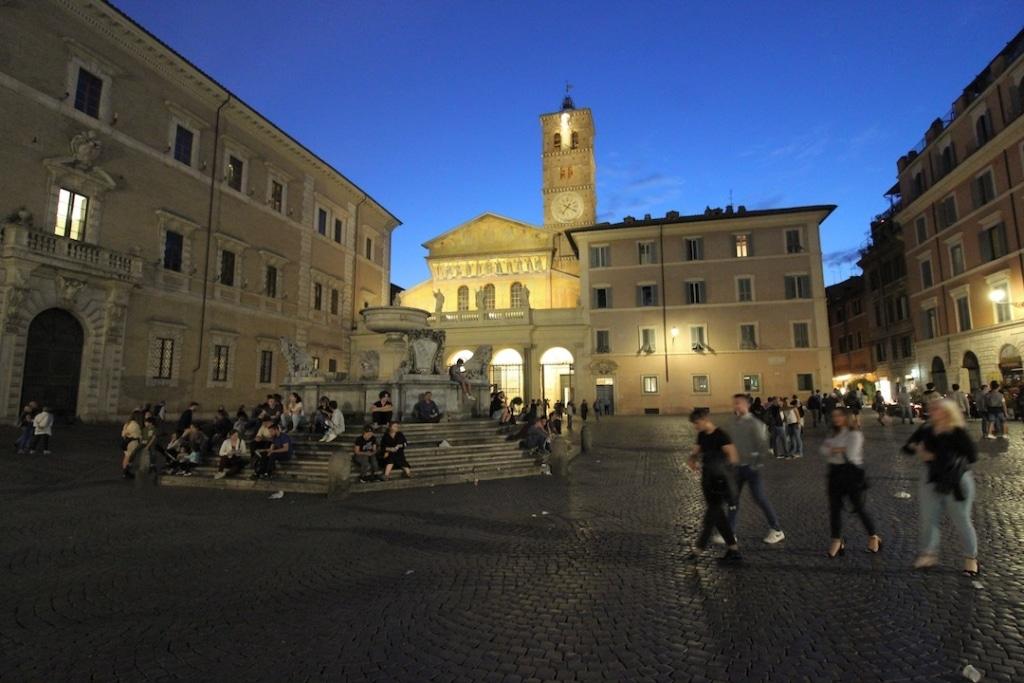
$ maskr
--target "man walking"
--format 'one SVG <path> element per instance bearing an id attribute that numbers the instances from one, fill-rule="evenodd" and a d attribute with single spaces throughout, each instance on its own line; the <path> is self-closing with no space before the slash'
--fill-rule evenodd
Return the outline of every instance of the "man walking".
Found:
<path id="1" fill-rule="evenodd" d="M 970 415 L 970 408 L 967 396 L 960 388 L 960 384 L 952 384 L 952 391 L 949 397 L 954 401 L 963 413 L 965 417 Z"/>
<path id="2" fill-rule="evenodd" d="M 1007 415 L 1007 407 L 1005 398 L 999 388 L 999 382 L 993 379 L 990 385 L 990 389 L 986 396 L 986 404 L 988 415 L 988 420 L 992 425 L 992 434 L 986 434 L 986 438 L 992 439 L 1001 438 L 1008 438 L 1004 432 L 1004 422 Z"/>
<path id="3" fill-rule="evenodd" d="M 819 390 L 815 389 L 811 396 L 807 400 L 806 406 L 810 411 L 812 415 L 813 427 L 817 428 L 822 417 L 822 397 Z"/>
<path id="4" fill-rule="evenodd" d="M 762 541 L 768 544 L 774 544 L 784 540 L 785 536 L 778 521 L 777 516 L 765 493 L 761 470 L 763 463 L 763 456 L 769 448 L 767 429 L 763 422 L 750 414 L 750 398 L 744 394 L 734 394 L 733 405 L 734 418 L 728 430 L 737 451 L 739 460 L 735 471 L 736 481 L 736 506 L 729 510 L 729 523 L 734 532 L 736 531 L 739 503 L 744 484 L 749 484 L 751 494 L 755 502 L 762 511 L 769 526 L 769 531 Z"/>

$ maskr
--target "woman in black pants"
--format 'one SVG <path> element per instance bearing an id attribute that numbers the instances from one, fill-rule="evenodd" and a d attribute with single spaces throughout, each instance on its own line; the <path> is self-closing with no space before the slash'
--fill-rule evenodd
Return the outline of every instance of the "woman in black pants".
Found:
<path id="1" fill-rule="evenodd" d="M 876 553 L 881 550 L 882 540 L 877 534 L 873 521 L 865 509 L 866 485 L 863 453 L 864 435 L 857 429 L 851 427 L 850 408 L 836 408 L 831 413 L 832 431 L 822 444 L 820 451 L 828 463 L 828 492 L 830 511 L 831 542 L 827 555 L 833 559 L 845 552 L 845 542 L 841 534 L 841 517 L 844 500 L 849 500 L 854 513 L 859 517 L 869 537 L 867 547 L 868 552 Z"/>
<path id="2" fill-rule="evenodd" d="M 720 533 L 728 548 L 726 554 L 719 560 L 723 563 L 736 563 L 741 561 L 737 541 L 728 519 L 728 508 L 735 506 L 736 499 L 733 466 L 738 460 L 738 454 L 728 435 L 712 423 L 707 409 L 698 408 L 691 413 L 690 420 L 697 431 L 697 442 L 690 455 L 689 466 L 695 473 L 699 468 L 701 472 L 701 484 L 706 503 L 706 509 L 701 530 L 690 556 L 696 558 L 705 550 L 714 529 Z"/>

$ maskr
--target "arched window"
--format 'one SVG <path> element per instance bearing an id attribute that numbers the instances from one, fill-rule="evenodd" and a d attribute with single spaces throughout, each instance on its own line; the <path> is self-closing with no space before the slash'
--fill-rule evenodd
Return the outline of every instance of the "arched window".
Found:
<path id="1" fill-rule="evenodd" d="M 561 149 L 562 144 L 561 135 L 560 133 L 555 133 L 553 136 L 553 149 L 557 150 Z"/>
<path id="2" fill-rule="evenodd" d="M 576 149 L 579 144 L 579 137 L 577 132 L 573 131 L 571 134 L 571 149 Z"/>
<path id="3" fill-rule="evenodd" d="M 495 309 L 495 288 L 493 284 L 487 284 L 484 288 L 484 308 L 487 310 L 491 310 Z"/>
<path id="4" fill-rule="evenodd" d="M 522 308 L 524 304 L 523 295 L 523 287 L 521 283 L 515 281 L 510 288 L 510 307 L 514 309 Z"/>
<path id="5" fill-rule="evenodd" d="M 469 311 L 469 290 L 467 286 L 460 286 L 457 291 L 457 311 Z"/>
<path id="6" fill-rule="evenodd" d="M 992 130 L 988 112 L 985 112 L 978 117 L 975 123 L 975 128 L 977 144 L 979 147 L 987 142 L 991 138 Z"/>

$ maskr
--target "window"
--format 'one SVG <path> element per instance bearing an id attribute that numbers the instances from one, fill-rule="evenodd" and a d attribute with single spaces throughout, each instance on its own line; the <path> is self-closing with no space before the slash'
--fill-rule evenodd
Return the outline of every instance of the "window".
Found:
<path id="1" fill-rule="evenodd" d="M 940 177 L 944 176 L 951 172 L 956 165 L 956 160 L 955 149 L 952 142 L 951 142 L 942 149 L 939 166 L 940 172 Z"/>
<path id="2" fill-rule="evenodd" d="M 226 382 L 228 378 L 229 362 L 230 347 L 226 345 L 218 345 L 214 345 L 213 381 L 218 382 Z"/>
<path id="3" fill-rule="evenodd" d="M 658 380 L 657 376 L 649 375 L 645 375 L 642 379 L 642 392 L 645 394 L 658 394 Z"/>
<path id="4" fill-rule="evenodd" d="M 460 286 L 457 291 L 457 311 L 469 311 L 469 291 L 467 286 Z"/>
<path id="5" fill-rule="evenodd" d="M 921 216 L 916 219 L 915 224 L 917 244 L 919 245 L 925 242 L 928 238 L 927 231 L 927 222 L 925 216 Z"/>
<path id="6" fill-rule="evenodd" d="M 895 320 L 900 321 L 907 320 L 909 317 L 909 302 L 906 295 L 900 295 L 895 298 Z"/>
<path id="7" fill-rule="evenodd" d="M 343 242 L 343 221 L 339 218 L 334 218 L 334 225 L 333 238 L 335 242 L 339 244 Z"/>
<path id="8" fill-rule="evenodd" d="M 938 229 L 944 229 L 956 223 L 958 218 L 957 215 L 956 204 L 954 195 L 949 195 L 938 203 L 936 208 L 937 216 Z"/>
<path id="9" fill-rule="evenodd" d="M 177 123 L 175 130 L 175 135 L 173 149 L 173 153 L 174 159 L 188 166 L 192 166 L 194 134 L 191 130 Z"/>
<path id="10" fill-rule="evenodd" d="M 952 275 L 958 275 L 964 272 L 965 268 L 963 250 L 962 244 L 958 243 L 954 243 L 949 247 L 949 251 Z"/>
<path id="11" fill-rule="evenodd" d="M 685 256 L 687 261 L 704 260 L 703 238 L 697 238 L 688 238 L 684 240 L 685 250 Z"/>
<path id="12" fill-rule="evenodd" d="M 163 261 L 163 265 L 164 269 L 177 272 L 181 272 L 182 268 L 183 250 L 183 235 L 177 232 L 167 230 L 165 233 L 165 239 Z"/>
<path id="13" fill-rule="evenodd" d="M 284 185 L 279 181 L 272 179 L 270 182 L 270 192 L 269 203 L 272 209 L 280 214 L 283 211 L 284 199 Z"/>
<path id="14" fill-rule="evenodd" d="M 938 329 L 938 325 L 937 308 L 928 308 L 923 312 L 924 322 L 924 334 L 925 338 L 930 339 L 937 337 L 939 332 Z"/>
<path id="15" fill-rule="evenodd" d="M 75 240 L 84 240 L 89 199 L 85 196 L 64 188 L 60 188 L 58 196 L 58 203 L 54 231 L 56 235 Z"/>
<path id="16" fill-rule="evenodd" d="M 657 262 L 656 246 L 655 242 L 650 241 L 646 242 L 638 242 L 638 261 L 640 265 L 653 264 Z"/>
<path id="17" fill-rule="evenodd" d="M 320 368 L 320 357 L 318 356 L 312 356 L 311 359 L 314 371 L 315 370 L 319 370 Z"/>
<path id="18" fill-rule="evenodd" d="M 975 131 L 977 146 L 980 147 L 988 142 L 992 136 L 992 129 L 989 115 L 986 111 L 978 117 L 975 122 Z"/>
<path id="19" fill-rule="evenodd" d="M 757 348 L 757 328 L 755 324 L 740 324 L 740 349 L 753 349 Z"/>
<path id="20" fill-rule="evenodd" d="M 972 199 L 974 208 L 977 208 L 993 200 L 995 196 L 995 190 L 993 177 L 991 169 L 974 178 L 972 185 Z"/>
<path id="21" fill-rule="evenodd" d="M 887 360 L 887 350 L 884 342 L 880 342 L 875 344 L 875 356 L 876 362 L 883 362 Z"/>
<path id="22" fill-rule="evenodd" d="M 322 208 L 318 208 L 317 213 L 317 233 L 325 237 L 327 233 L 328 215 L 327 210 Z"/>
<path id="23" fill-rule="evenodd" d="M 988 262 L 1006 255 L 1008 253 L 1005 226 L 1002 222 L 989 228 L 982 230 L 979 234 L 979 251 L 982 262 Z"/>
<path id="24" fill-rule="evenodd" d="M 516 282 L 510 286 L 510 308 L 522 308 L 524 304 L 523 291 L 522 283 Z"/>
<path id="25" fill-rule="evenodd" d="M 797 383 L 797 391 L 812 391 L 814 387 L 813 374 L 809 373 L 799 373 L 796 375 Z"/>
<path id="26" fill-rule="evenodd" d="M 339 309 L 339 290 L 333 287 L 330 292 L 330 315 L 338 315 Z"/>
<path id="27" fill-rule="evenodd" d="M 562 145 L 561 133 L 554 133 L 552 142 L 553 144 L 553 149 L 560 150 Z"/>
<path id="28" fill-rule="evenodd" d="M 744 392 L 749 393 L 760 393 L 761 389 L 761 378 L 760 374 L 744 374 L 742 377 L 742 383 Z"/>
<path id="29" fill-rule="evenodd" d="M 692 387 L 693 393 L 705 394 L 710 392 L 709 379 L 709 375 L 693 375 L 692 380 Z"/>
<path id="30" fill-rule="evenodd" d="M 606 267 L 610 266 L 610 247 L 606 245 L 594 246 L 590 247 L 590 267 L 595 268 Z"/>
<path id="31" fill-rule="evenodd" d="M 785 232 L 786 253 L 790 254 L 799 253 L 804 250 L 801 238 L 801 229 L 787 229 Z"/>
<path id="32" fill-rule="evenodd" d="M 641 351 L 648 352 L 653 352 L 657 349 L 656 340 L 656 328 L 646 327 L 640 329 L 640 341 Z"/>
<path id="33" fill-rule="evenodd" d="M 598 353 L 610 353 L 610 330 L 597 330 L 595 333 L 595 351 Z"/>
<path id="34" fill-rule="evenodd" d="M 171 379 L 173 371 L 174 338 L 156 338 L 157 361 L 155 367 L 154 379 Z"/>
<path id="35" fill-rule="evenodd" d="M 748 302 L 753 301 L 753 290 L 752 279 L 749 277 L 741 277 L 736 279 L 737 291 L 737 301 L 744 302 Z"/>
<path id="36" fill-rule="evenodd" d="M 373 256 L 373 241 L 371 237 L 366 237 L 364 245 L 364 255 L 367 260 L 372 260 Z"/>
<path id="37" fill-rule="evenodd" d="M 74 105 L 76 109 L 94 118 L 99 118 L 102 93 L 104 83 L 102 79 L 84 68 L 79 67 Z"/>
<path id="38" fill-rule="evenodd" d="M 219 281 L 221 285 L 228 286 L 234 286 L 235 278 L 235 256 L 234 252 L 227 250 L 221 250 Z"/>
<path id="39" fill-rule="evenodd" d="M 259 382 L 263 384 L 270 384 L 273 380 L 273 351 L 269 350 L 261 350 L 260 353 L 259 378 Z"/>
<path id="40" fill-rule="evenodd" d="M 654 306 L 658 305 L 657 286 L 652 284 L 646 284 L 637 286 L 637 306 Z"/>
<path id="41" fill-rule="evenodd" d="M 846 319 L 846 311 L 845 304 L 837 303 L 835 306 L 835 322 L 838 323 L 844 322 Z"/>
<path id="42" fill-rule="evenodd" d="M 227 167 L 227 182 L 228 186 L 237 191 L 241 192 L 243 185 L 244 163 L 241 159 L 233 155 L 229 155 Z"/>
<path id="43" fill-rule="evenodd" d="M 912 178 L 912 191 L 915 198 L 923 194 L 926 188 L 925 178 L 922 170 L 918 169 L 914 171 Z"/>
<path id="44" fill-rule="evenodd" d="M 923 288 L 927 288 L 932 286 L 933 282 L 931 262 L 930 259 L 925 259 L 920 262 L 921 280 Z"/>
<path id="45" fill-rule="evenodd" d="M 493 310 L 496 306 L 495 286 L 492 284 L 486 284 L 483 289 L 483 298 L 484 308 L 487 310 Z"/>
<path id="46" fill-rule="evenodd" d="M 738 235 L 734 235 L 734 253 L 737 258 L 744 258 L 752 255 L 752 235 L 748 234 L 740 234 Z"/>
<path id="47" fill-rule="evenodd" d="M 689 281 L 684 284 L 685 290 L 685 299 L 687 304 L 702 304 L 707 302 L 705 281 L 701 280 L 699 281 Z"/>
<path id="48" fill-rule="evenodd" d="M 332 373 L 337 371 L 337 360 L 334 358 L 330 358 L 328 361 L 328 372 Z"/>
<path id="49" fill-rule="evenodd" d="M 912 340 L 910 336 L 903 336 L 900 340 L 901 353 L 902 357 L 907 358 L 911 357 L 913 355 L 912 348 Z"/>
<path id="50" fill-rule="evenodd" d="M 811 288 L 809 275 L 787 275 L 785 278 L 785 299 L 811 298 Z"/>
<path id="51" fill-rule="evenodd" d="M 959 331 L 964 332 L 972 329 L 969 300 L 968 296 L 962 295 L 955 299 L 957 318 L 958 319 Z"/>
<path id="52" fill-rule="evenodd" d="M 323 285 L 320 283 L 314 283 L 313 288 L 313 309 L 317 311 L 322 311 L 322 303 Z"/>
<path id="53" fill-rule="evenodd" d="M 577 132 L 574 130 L 571 134 L 571 149 L 577 149 L 579 145 L 579 137 Z"/>
<path id="54" fill-rule="evenodd" d="M 704 325 L 694 325 L 689 328 L 690 332 L 691 350 L 702 350 L 707 346 L 706 335 L 706 329 Z"/>
<path id="55" fill-rule="evenodd" d="M 894 360 L 899 357 L 898 353 L 899 349 L 898 338 L 894 337 L 890 339 L 890 343 L 891 357 Z"/>
<path id="56" fill-rule="evenodd" d="M 1012 319 L 1011 312 L 1009 283 L 1004 281 L 991 287 L 990 292 L 990 299 L 993 301 L 996 324 L 1001 323 L 1008 322 Z"/>
<path id="57" fill-rule="evenodd" d="M 842 336 L 838 338 L 838 349 L 840 353 L 845 353 L 850 350 L 847 336 Z"/>
<path id="58" fill-rule="evenodd" d="M 611 287 L 594 287 L 594 308 L 601 309 L 611 308 Z"/>
<path id="59" fill-rule="evenodd" d="M 265 295 L 271 298 L 277 298 L 278 275 L 278 271 L 276 267 L 268 264 L 265 271 L 265 282 L 264 291 Z"/>
<path id="60" fill-rule="evenodd" d="M 852 311 L 852 315 L 856 316 L 857 315 L 861 314 L 862 310 L 862 305 L 860 300 L 854 300 L 851 304 Z"/>
<path id="61" fill-rule="evenodd" d="M 797 322 L 792 325 L 793 331 L 794 347 L 799 348 L 810 348 L 809 333 L 809 325 L 805 322 Z"/>

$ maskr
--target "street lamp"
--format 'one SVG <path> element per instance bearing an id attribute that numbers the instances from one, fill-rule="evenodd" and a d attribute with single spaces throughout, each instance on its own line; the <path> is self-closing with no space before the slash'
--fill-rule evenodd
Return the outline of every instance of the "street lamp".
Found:
<path id="1" fill-rule="evenodd" d="M 991 301 L 998 304 L 1006 301 L 1007 297 L 1007 293 L 1005 289 L 1001 288 L 995 288 L 990 291 L 988 297 Z"/>

